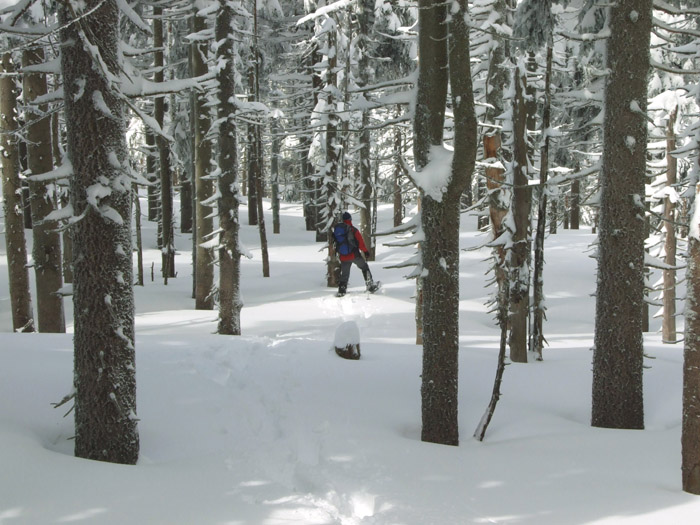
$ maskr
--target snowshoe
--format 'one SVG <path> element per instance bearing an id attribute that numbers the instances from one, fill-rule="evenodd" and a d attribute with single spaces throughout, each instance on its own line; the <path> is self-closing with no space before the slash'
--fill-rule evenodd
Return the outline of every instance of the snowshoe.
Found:
<path id="1" fill-rule="evenodd" d="M 367 292 L 372 294 L 378 291 L 381 287 L 381 283 L 382 282 L 378 281 L 373 283 L 367 287 Z"/>

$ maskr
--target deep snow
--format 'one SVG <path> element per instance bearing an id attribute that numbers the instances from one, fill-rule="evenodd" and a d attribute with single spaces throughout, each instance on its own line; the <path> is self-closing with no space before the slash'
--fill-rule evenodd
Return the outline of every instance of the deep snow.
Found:
<path id="1" fill-rule="evenodd" d="M 146 286 L 136 287 L 138 408 L 142 456 L 137 466 L 114 465 L 72 458 L 72 415 L 53 407 L 72 387 L 72 335 L 11 334 L 4 237 L 0 245 L 0 525 L 70 523 L 115 525 L 134 524 L 199 525 L 366 524 L 439 525 L 462 524 L 696 524 L 700 519 L 700 499 L 681 492 L 680 445 L 682 345 L 663 345 L 655 331 L 645 336 L 648 368 L 645 372 L 646 431 L 597 430 L 589 426 L 595 263 L 590 257 L 591 230 L 563 231 L 547 239 L 545 277 L 548 313 L 544 362 L 506 367 L 501 399 L 483 444 L 471 438 L 491 395 L 499 333 L 484 305 L 491 291 L 485 287 L 488 249 L 465 251 L 461 255 L 460 447 L 448 447 L 420 442 L 420 385 L 421 349 L 414 344 L 414 282 L 402 279 L 408 271 L 383 268 L 409 258 L 413 249 L 380 247 L 371 271 L 385 285 L 379 294 L 366 296 L 359 270 L 352 269 L 348 296 L 338 298 L 324 284 L 324 252 L 304 226 L 299 204 L 283 204 L 281 235 L 270 236 L 271 278 L 262 278 L 257 229 L 244 224 L 241 236 L 255 258 L 243 262 L 242 337 L 216 336 L 216 312 L 194 311 L 191 297 L 190 236 L 177 235 L 177 279 L 150 282 L 151 261 L 159 267 L 160 255 L 154 245 L 154 224 L 146 222 Z M 344 322 L 354 322 L 361 333 L 362 360 L 344 361 L 333 352 L 334 332 Z M 480 245 L 486 238 L 474 231 L 474 218 L 464 216 L 461 239 L 465 248 Z M 391 209 L 380 207 L 380 228 L 389 228 Z M 73 306 L 66 302 L 69 331 Z"/>

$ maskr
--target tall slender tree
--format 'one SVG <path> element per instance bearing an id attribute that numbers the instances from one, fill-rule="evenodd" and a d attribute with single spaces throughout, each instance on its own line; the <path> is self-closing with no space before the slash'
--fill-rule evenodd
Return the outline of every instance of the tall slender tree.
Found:
<path id="1" fill-rule="evenodd" d="M 29 179 L 30 201 L 33 229 L 33 254 L 37 293 L 37 310 L 38 330 L 42 332 L 65 333 L 65 320 L 63 306 L 63 298 L 59 291 L 63 284 L 61 245 L 61 237 L 54 222 L 47 219 L 48 215 L 55 210 L 54 184 L 40 180 L 41 175 L 53 171 L 53 163 L 50 119 L 47 115 L 47 105 L 33 103 L 37 98 L 46 95 L 48 88 L 46 74 L 31 68 L 43 64 L 45 57 L 43 46 L 37 45 L 27 48 L 23 53 L 23 95 L 26 106 L 27 134 L 27 163 L 29 171 L 32 175 Z"/>
<path id="2" fill-rule="evenodd" d="M 234 64 L 234 38 L 233 31 L 234 7 L 230 0 L 220 0 L 215 29 L 215 35 L 218 43 L 217 54 L 221 65 L 217 76 L 219 84 L 218 99 L 219 143 L 219 164 L 220 174 L 218 179 L 220 240 L 219 257 L 219 321 L 218 330 L 220 334 L 241 335 L 240 312 L 243 307 L 240 292 L 239 200 L 236 128 L 234 120 L 235 113 Z"/>
<path id="3" fill-rule="evenodd" d="M 196 202 L 195 215 L 195 305 L 197 310 L 212 310 L 214 306 L 214 251 L 210 243 L 213 233 L 212 199 L 215 195 L 213 182 L 209 176 L 211 168 L 212 146 L 210 130 L 211 120 L 209 102 L 207 92 L 197 92 L 195 96 L 194 113 L 195 183 L 195 198 Z M 192 70 L 194 76 L 200 76 L 208 73 L 208 41 L 200 38 L 193 41 L 191 50 Z M 206 15 L 198 10 L 200 6 L 199 0 L 194 1 L 193 30 L 201 37 L 208 28 Z"/>
<path id="4" fill-rule="evenodd" d="M 22 207 L 22 194 L 21 190 L 18 140 L 16 134 L 18 126 L 16 105 L 18 93 L 13 74 L 15 69 L 11 53 L 7 52 L 2 55 L 2 74 L 0 74 L 0 154 L 2 170 L 3 215 L 5 222 L 5 238 L 9 277 L 10 302 L 12 315 L 13 331 L 34 332 L 34 323 L 27 265 L 27 254 Z"/>

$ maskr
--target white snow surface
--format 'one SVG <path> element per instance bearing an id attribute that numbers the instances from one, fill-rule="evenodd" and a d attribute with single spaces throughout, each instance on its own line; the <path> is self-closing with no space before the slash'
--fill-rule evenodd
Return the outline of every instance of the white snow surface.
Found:
<path id="1" fill-rule="evenodd" d="M 461 445 L 453 447 L 420 442 L 420 382 L 422 350 L 414 344 L 414 282 L 403 280 L 404 271 L 384 267 L 406 259 L 413 248 L 378 247 L 377 261 L 370 263 L 374 278 L 383 282 L 382 292 L 367 296 L 358 268 L 351 271 L 348 295 L 340 299 L 325 284 L 324 252 L 304 226 L 299 204 L 283 203 L 281 235 L 270 235 L 271 278 L 262 278 L 260 248 L 252 249 L 253 259 L 242 259 L 242 337 L 216 335 L 216 311 L 195 311 L 191 297 L 190 236 L 177 233 L 176 277 L 166 287 L 158 277 L 161 255 L 155 244 L 155 224 L 144 220 L 146 284 L 135 289 L 138 410 L 141 456 L 134 467 L 73 458 L 73 414 L 50 406 L 72 391 L 72 303 L 65 299 L 69 334 L 12 334 L 5 243 L 0 239 L 0 482 L 0 524 L 201 525 L 402 525 L 503 524 L 561 525 L 694 524 L 700 522 L 700 498 L 681 492 L 680 458 L 682 345 L 663 345 L 657 332 L 645 334 L 646 353 L 654 357 L 645 371 L 646 431 L 596 429 L 589 425 L 595 269 L 588 252 L 594 236 L 586 229 L 548 236 L 544 279 L 548 305 L 544 362 L 508 365 L 503 379 L 502 396 L 482 444 L 471 438 L 491 395 L 499 333 L 485 303 L 491 291 L 484 288 L 487 248 L 461 252 L 459 407 Z M 354 323 L 362 335 L 362 359 L 352 362 L 337 357 L 331 348 L 336 328 L 344 322 Z M 476 232 L 474 217 L 462 217 L 462 248 L 484 244 L 486 237 Z M 257 228 L 242 224 L 242 243 L 259 247 Z M 391 207 L 380 206 L 379 230 L 391 227 Z M 150 262 L 155 262 L 156 281 L 150 281 Z"/>

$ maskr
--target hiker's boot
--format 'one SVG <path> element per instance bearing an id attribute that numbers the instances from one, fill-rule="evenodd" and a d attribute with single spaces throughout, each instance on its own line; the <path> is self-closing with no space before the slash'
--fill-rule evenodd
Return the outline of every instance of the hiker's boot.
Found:
<path id="1" fill-rule="evenodd" d="M 345 295 L 346 294 L 347 284 L 348 283 L 341 283 L 339 286 L 338 291 L 336 295 L 337 297 L 341 297 Z"/>
<path id="2" fill-rule="evenodd" d="M 366 291 L 372 293 L 376 291 L 378 287 L 374 282 L 371 274 L 369 270 L 363 270 L 363 276 L 365 280 L 366 286 Z"/>

